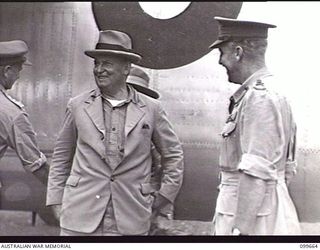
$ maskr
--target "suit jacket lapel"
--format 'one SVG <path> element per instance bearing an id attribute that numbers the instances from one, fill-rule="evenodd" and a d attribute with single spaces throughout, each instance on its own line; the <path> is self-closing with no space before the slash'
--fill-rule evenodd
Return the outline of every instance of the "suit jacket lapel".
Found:
<path id="1" fill-rule="evenodd" d="M 145 105 L 139 105 L 141 104 L 137 103 L 130 102 L 127 109 L 125 129 L 125 136 L 127 137 L 130 132 L 137 124 L 140 120 L 145 114 L 143 107 Z"/>
<path id="2" fill-rule="evenodd" d="M 100 94 L 99 96 L 95 96 L 95 97 L 92 101 L 88 101 L 89 103 L 89 104 L 85 109 L 86 112 L 100 133 L 102 133 L 103 137 L 105 137 L 105 127 L 103 117 L 103 109 L 102 102 Z"/>

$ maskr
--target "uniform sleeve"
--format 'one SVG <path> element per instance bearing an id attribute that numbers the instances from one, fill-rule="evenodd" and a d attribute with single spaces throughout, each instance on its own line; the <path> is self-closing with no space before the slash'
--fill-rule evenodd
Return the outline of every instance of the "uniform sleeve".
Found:
<path id="1" fill-rule="evenodd" d="M 155 126 L 152 139 L 155 146 L 158 151 L 161 155 L 162 177 L 161 181 L 161 185 L 159 193 L 173 203 L 180 189 L 183 179 L 184 166 L 183 161 L 183 153 L 181 145 L 179 140 L 177 136 L 174 131 L 172 126 L 168 119 L 166 114 L 161 105 L 159 103 L 158 109 L 156 112 Z"/>
<path id="2" fill-rule="evenodd" d="M 246 100 L 244 100 L 242 111 L 240 118 L 240 135 L 241 139 L 242 157 L 238 169 L 249 175 L 266 180 L 277 180 L 277 172 L 275 164 L 283 157 L 285 146 L 285 142 L 282 118 L 275 100 L 264 90 L 259 90 L 257 91 L 253 91 Z"/>
<path id="3" fill-rule="evenodd" d="M 241 159 L 238 169 L 242 171 L 239 182 L 238 201 L 235 223 L 235 227 L 240 229 L 243 234 L 250 234 L 256 219 L 256 216 L 265 196 L 267 180 L 277 180 L 277 174 L 276 163 L 283 157 L 285 148 L 285 142 L 282 118 L 280 114 L 280 110 L 276 101 L 264 90 L 259 90 L 251 93 L 244 101 L 242 111 L 240 118 L 240 138 L 241 148 L 243 153 Z"/>
<path id="4" fill-rule="evenodd" d="M 44 154 L 40 150 L 38 146 L 35 133 L 26 113 L 22 112 L 13 120 L 12 124 L 11 131 L 8 131 L 8 142 L 9 146 L 13 148 L 16 152 L 24 168 L 29 171 L 33 172 L 37 170 L 46 162 L 46 158 Z"/>
<path id="5" fill-rule="evenodd" d="M 285 177 L 288 183 L 289 183 L 292 178 L 297 172 L 297 167 L 296 152 L 297 148 L 296 143 L 296 139 L 297 129 L 296 124 L 293 118 L 292 112 L 290 107 L 287 103 L 287 111 L 289 115 L 290 119 L 289 124 L 290 129 L 289 133 L 289 141 L 288 146 L 287 159 L 285 167 Z"/>
<path id="6" fill-rule="evenodd" d="M 77 133 L 72 114 L 71 109 L 71 105 L 69 101 L 67 108 L 62 128 L 57 139 L 53 154 L 52 161 L 50 168 L 49 175 L 47 193 L 47 205 L 56 205 L 62 203 L 62 198 L 65 185 L 70 173 L 74 154 L 75 150 L 77 137 Z"/>

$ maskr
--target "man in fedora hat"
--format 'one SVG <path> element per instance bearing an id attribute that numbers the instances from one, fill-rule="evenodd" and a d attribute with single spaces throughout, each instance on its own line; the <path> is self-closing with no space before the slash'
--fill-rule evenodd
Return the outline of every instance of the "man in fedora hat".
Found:
<path id="1" fill-rule="evenodd" d="M 157 99 L 160 97 L 159 93 L 149 87 L 150 78 L 146 72 L 136 66 L 132 66 L 130 70 L 130 72 L 127 78 L 126 82 L 132 86 L 133 86 L 135 90 L 146 95 L 155 99 Z"/>
<path id="2" fill-rule="evenodd" d="M 174 207 L 172 203 L 170 203 L 165 206 L 159 210 L 153 211 L 152 221 L 150 230 L 149 235 L 172 235 L 177 234 L 177 230 L 175 230 L 168 225 L 172 224 L 167 221 L 173 219 L 173 213 Z M 136 66 L 132 66 L 130 72 L 129 76 L 127 78 L 127 83 L 133 86 L 139 92 L 156 99 L 160 97 L 159 93 L 149 87 L 150 78 L 146 72 Z M 155 190 L 159 190 L 161 183 L 161 178 L 163 173 L 163 169 L 161 163 L 161 156 L 153 144 L 151 145 L 152 161 L 151 184 Z"/>
<path id="3" fill-rule="evenodd" d="M 31 65 L 31 63 L 27 60 L 26 55 L 28 51 L 28 46 L 23 40 L 14 40 L 0 42 L 0 159 L 2 158 L 8 147 L 13 148 L 17 154 L 24 168 L 35 175 L 42 183 L 46 185 L 48 176 L 48 167 L 45 156 L 39 149 L 34 130 L 29 120 L 23 104 L 11 97 L 7 92 L 19 78 L 23 65 Z"/>
<path id="4" fill-rule="evenodd" d="M 173 203 L 182 183 L 183 173 L 183 154 L 181 145 L 159 101 L 139 93 L 126 82 L 132 63 L 138 62 L 142 57 L 133 51 L 130 37 L 123 32 L 111 30 L 100 31 L 99 40 L 94 50 L 85 51 L 85 54 L 94 59 L 94 74 L 97 88 L 73 98 L 69 101 L 63 126 L 56 143 L 49 175 L 47 195 L 47 205 L 51 205 L 60 219 L 61 235 L 147 235 L 150 227 L 152 209 L 160 209 L 169 203 Z M 153 143 L 161 155 L 163 172 L 160 191 L 155 190 L 151 184 L 151 147 Z"/>
<path id="5" fill-rule="evenodd" d="M 219 24 L 219 38 L 211 45 L 211 49 L 218 48 L 220 52 L 220 58 L 219 63 L 226 68 L 230 82 L 241 85 L 238 90 L 230 97 L 229 114 L 222 132 L 223 141 L 221 146 L 220 161 L 221 179 L 220 190 L 217 200 L 214 221 L 214 232 L 218 235 L 257 235 L 296 234 L 300 233 L 299 223 L 295 207 L 288 192 L 287 186 L 296 171 L 295 149 L 296 127 L 287 98 L 266 87 L 275 81 L 265 64 L 265 54 L 267 46 L 268 29 L 276 27 L 270 24 L 216 17 Z"/>

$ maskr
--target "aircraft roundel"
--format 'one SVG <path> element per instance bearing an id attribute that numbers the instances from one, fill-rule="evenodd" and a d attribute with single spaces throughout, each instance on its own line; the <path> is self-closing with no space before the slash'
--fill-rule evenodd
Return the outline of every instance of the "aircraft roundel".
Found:
<path id="1" fill-rule="evenodd" d="M 139 65 L 147 68 L 158 69 L 166 69 L 178 67 L 188 64 L 200 58 L 210 52 L 209 46 L 217 39 L 218 33 L 218 25 L 213 16 L 219 16 L 233 18 L 237 18 L 243 2 L 191 2 L 187 9 L 175 17 L 168 19 L 160 19 L 154 18 L 148 14 L 140 7 L 139 2 L 93 2 L 92 7 L 95 20 L 99 30 L 105 30 L 109 29 L 118 30 L 128 33 L 131 37 L 133 41 L 133 50 L 143 57 Z"/>

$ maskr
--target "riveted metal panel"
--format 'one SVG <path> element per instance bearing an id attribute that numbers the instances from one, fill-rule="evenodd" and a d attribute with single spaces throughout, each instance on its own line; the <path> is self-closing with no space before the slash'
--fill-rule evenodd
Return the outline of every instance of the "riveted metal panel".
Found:
<path id="1" fill-rule="evenodd" d="M 9 92 L 14 97 L 24 104 L 37 135 L 41 150 L 50 158 L 59 131 L 62 124 L 67 102 L 71 97 L 94 86 L 92 71 L 92 60 L 83 54 L 83 50 L 92 47 L 98 32 L 95 25 L 91 11 L 91 3 L 62 2 L 58 3 L 21 2 L 15 3 L 0 3 L 0 41 L 19 39 L 23 40 L 28 44 L 29 50 L 27 56 L 33 65 L 24 67 L 20 74 L 20 78 Z M 25 172 L 15 154 L 12 150 L 9 150 L 0 163 L 0 179 L 2 183 L 0 208 L 5 209 L 29 210 L 38 211 L 44 208 L 46 187 L 42 186 L 32 175 Z"/>
<path id="2" fill-rule="evenodd" d="M 90 85 L 91 68 L 89 59 L 83 55 L 82 60 L 78 60 L 81 51 L 79 47 L 86 43 L 87 47 L 92 46 L 90 43 L 95 37 L 94 29 L 91 32 L 92 37 L 90 41 L 90 32 L 86 33 L 82 32 L 81 19 L 88 18 L 88 12 L 86 16 L 81 16 L 81 11 L 75 3 L 1 3 L 0 7 L 1 15 L 1 19 L 0 39 L 5 40 L 22 39 L 28 44 L 29 48 L 28 58 L 32 62 L 32 66 L 25 66 L 19 79 L 10 92 L 14 96 L 25 104 L 27 111 L 29 111 L 31 121 L 38 135 L 42 150 L 52 150 L 53 145 L 62 122 L 67 100 L 73 95 L 73 89 L 81 88 L 81 85 Z M 83 78 L 81 82 L 75 76 L 75 70 L 78 74 L 81 68 Z"/>
<path id="3" fill-rule="evenodd" d="M 10 93 L 25 104 L 40 143 L 40 147 L 50 156 L 64 115 L 66 104 L 69 98 L 95 86 L 92 73 L 93 60 L 83 55 L 84 50 L 93 48 L 97 39 L 98 31 L 91 10 L 91 3 L 62 2 L 58 3 L 50 2 L 44 3 L 28 2 L 10 3 L 0 3 L 0 40 L 23 39 L 28 43 L 30 50 L 28 56 L 33 65 L 32 67 L 24 67 L 19 80 L 14 86 Z M 237 86 L 228 83 L 224 69 L 218 65 L 219 52 L 212 51 L 195 61 L 180 67 L 171 69 L 146 69 L 151 77 L 151 87 L 160 92 L 163 105 L 183 145 L 184 150 L 186 171 L 183 185 L 176 202 L 176 218 L 192 220 L 211 220 L 214 212 L 215 203 L 218 192 L 216 188 L 218 184 L 218 159 L 220 143 L 220 132 L 227 114 L 228 98 Z M 1 189 L 1 204 L 3 209 L 14 209 L 37 210 L 43 202 L 45 189 L 31 175 L 25 174 L 20 163 L 12 152 L 8 152 L 5 158 L 0 161 L 0 180 L 3 185 Z M 320 220 L 320 203 L 317 198 L 318 180 L 319 151 L 310 149 L 300 148 L 298 156 L 299 164 L 299 173 L 290 186 L 290 191 L 298 210 L 300 220 L 314 222 Z M 18 191 L 23 190 L 29 190 L 24 194 Z"/>

